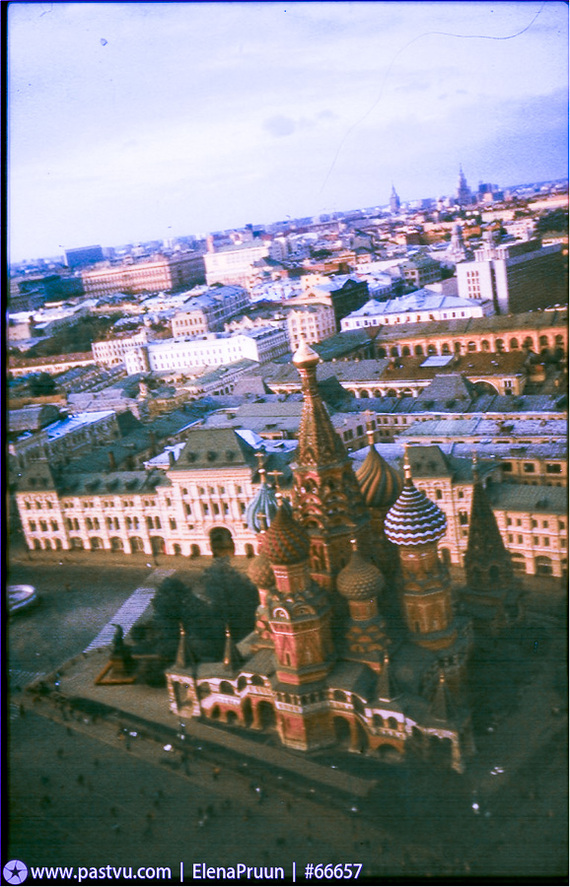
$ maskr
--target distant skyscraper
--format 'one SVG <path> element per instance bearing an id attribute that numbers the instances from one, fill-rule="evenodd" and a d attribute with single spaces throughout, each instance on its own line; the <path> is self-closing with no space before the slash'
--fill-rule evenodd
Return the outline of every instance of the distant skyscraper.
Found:
<path id="1" fill-rule="evenodd" d="M 392 185 L 392 189 L 390 199 L 390 210 L 392 214 L 398 214 L 400 211 L 400 205 L 401 207 L 400 199 L 395 189 L 394 185 Z"/>
<path id="2" fill-rule="evenodd" d="M 65 250 L 66 263 L 71 270 L 74 270 L 104 261 L 104 255 L 101 245 L 91 246 Z"/>
<path id="3" fill-rule="evenodd" d="M 461 207 L 469 205 L 472 203 L 472 195 L 467 183 L 465 176 L 461 167 L 460 168 L 456 198 L 456 203 Z"/>

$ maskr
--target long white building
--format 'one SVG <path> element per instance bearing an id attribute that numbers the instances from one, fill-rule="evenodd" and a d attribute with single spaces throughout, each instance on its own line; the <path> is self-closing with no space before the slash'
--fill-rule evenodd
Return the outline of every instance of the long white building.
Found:
<path id="1" fill-rule="evenodd" d="M 271 327 L 264 327 L 235 335 L 225 334 L 209 334 L 199 337 L 190 337 L 186 339 L 170 339 L 137 345 L 126 352 L 124 359 L 127 373 L 181 371 L 195 367 L 217 366 L 230 364 L 246 359 L 260 363 L 277 358 L 289 351 L 289 344 L 285 330 Z"/>
<path id="2" fill-rule="evenodd" d="M 471 318 L 484 316 L 485 312 L 482 304 L 471 300 L 450 296 L 424 289 L 420 289 L 410 294 L 383 302 L 372 299 L 368 301 L 361 307 L 341 319 L 341 331 L 387 325 L 418 323 L 434 321 Z"/>

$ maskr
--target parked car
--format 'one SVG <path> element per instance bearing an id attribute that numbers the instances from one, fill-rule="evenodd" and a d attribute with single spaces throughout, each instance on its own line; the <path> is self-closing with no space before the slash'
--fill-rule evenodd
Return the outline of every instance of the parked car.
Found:
<path id="1" fill-rule="evenodd" d="M 36 605 L 39 601 L 39 596 L 35 588 L 30 585 L 9 585 L 7 588 L 7 603 L 9 617 L 23 610 Z"/>

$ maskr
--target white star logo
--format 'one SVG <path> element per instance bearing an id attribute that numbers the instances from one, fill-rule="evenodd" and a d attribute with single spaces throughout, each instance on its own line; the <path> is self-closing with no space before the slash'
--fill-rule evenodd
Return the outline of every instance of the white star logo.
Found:
<path id="1" fill-rule="evenodd" d="M 28 873 L 27 867 L 21 860 L 11 860 L 3 867 L 3 876 L 7 883 L 11 885 L 20 885 L 27 879 Z"/>

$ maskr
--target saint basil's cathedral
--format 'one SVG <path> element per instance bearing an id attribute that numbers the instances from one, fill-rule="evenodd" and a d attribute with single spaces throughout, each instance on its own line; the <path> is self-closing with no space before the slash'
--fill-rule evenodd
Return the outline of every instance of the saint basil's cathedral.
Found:
<path id="1" fill-rule="evenodd" d="M 195 663 L 182 628 L 177 661 L 166 671 L 170 708 L 179 719 L 195 717 L 252 730 L 275 730 L 283 746 L 306 751 L 332 747 L 373 754 L 386 761 L 410 754 L 428 760 L 435 756 L 460 772 L 474 750 L 470 712 L 465 700 L 464 682 L 469 664 L 473 622 L 492 630 L 506 621 L 517 593 L 510 561 L 476 471 L 469 544 L 465 562 L 467 581 L 460 614 L 453 600 L 447 569 L 438 558 L 438 543 L 447 528 L 445 514 L 414 485 L 406 455 L 403 477 L 379 456 L 371 438 L 368 456 L 356 472 L 320 397 L 315 374 L 319 356 L 304 342 L 292 359 L 301 376 L 304 400 L 290 501 L 267 485 L 261 466 L 262 484 L 247 513 L 248 522 L 258 533 L 258 555 L 252 560 L 248 575 L 260 591 L 254 631 L 236 645 L 227 628 L 223 661 Z"/>

